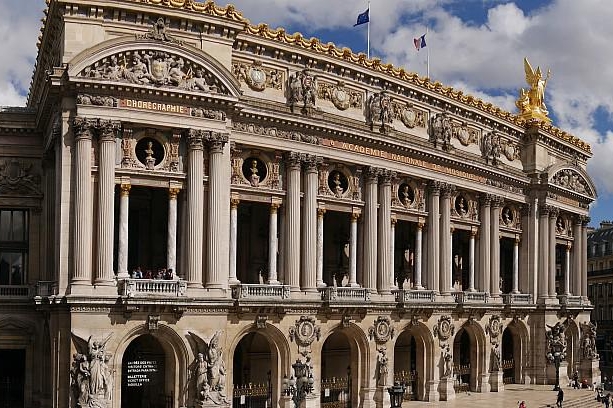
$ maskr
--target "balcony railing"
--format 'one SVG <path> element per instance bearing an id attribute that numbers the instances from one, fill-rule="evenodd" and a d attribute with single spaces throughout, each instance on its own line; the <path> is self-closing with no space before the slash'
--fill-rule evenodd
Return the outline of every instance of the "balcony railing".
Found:
<path id="1" fill-rule="evenodd" d="M 434 302 L 436 299 L 436 295 L 435 291 L 431 290 L 393 290 L 392 292 L 395 297 L 395 301 L 398 303 L 425 303 Z"/>
<path id="2" fill-rule="evenodd" d="M 39 281 L 36 285 L 36 296 L 43 297 L 47 297 L 59 294 L 58 293 L 58 287 L 56 281 Z"/>
<path id="3" fill-rule="evenodd" d="M 167 296 L 182 297 L 186 295 L 187 282 L 183 280 L 170 280 L 148 279 L 134 279 L 128 278 L 120 281 L 121 283 L 121 295 L 130 297 L 139 296 Z"/>
<path id="4" fill-rule="evenodd" d="M 325 288 L 320 288 L 319 290 L 321 294 L 321 300 L 328 302 L 370 302 L 370 291 L 364 288 L 342 287 L 327 287 Z"/>
<path id="5" fill-rule="evenodd" d="M 585 303 L 581 296 L 565 295 L 560 295 L 558 296 L 561 305 L 574 306 L 583 306 Z"/>
<path id="6" fill-rule="evenodd" d="M 266 299 L 288 299 L 290 296 L 290 285 L 279 285 L 257 284 L 240 284 L 232 286 L 232 299 L 241 300 L 249 299 L 253 300 Z"/>
<path id="7" fill-rule="evenodd" d="M 488 303 L 489 298 L 489 294 L 485 292 L 454 292 L 453 295 L 457 303 L 464 304 L 477 304 Z"/>
<path id="8" fill-rule="evenodd" d="M 27 285 L 0 285 L 0 298 L 29 298 L 32 294 L 32 287 Z"/>
<path id="9" fill-rule="evenodd" d="M 510 293 L 508 294 L 502 294 L 504 304 L 515 305 L 527 305 L 533 303 L 533 299 L 532 294 L 520 293 Z"/>

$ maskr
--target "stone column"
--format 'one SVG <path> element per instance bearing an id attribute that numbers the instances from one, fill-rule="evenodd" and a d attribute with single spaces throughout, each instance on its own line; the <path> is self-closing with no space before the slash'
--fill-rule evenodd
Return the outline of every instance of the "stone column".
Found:
<path id="1" fill-rule="evenodd" d="M 428 213 L 429 211 L 428 220 L 427 252 L 428 254 L 427 271 L 428 275 L 427 280 L 430 289 L 439 292 L 439 278 L 440 256 L 439 250 L 440 244 L 440 227 L 439 216 L 440 195 L 441 183 L 437 181 L 431 181 L 428 186 L 429 200 Z"/>
<path id="2" fill-rule="evenodd" d="M 169 198 L 168 219 L 167 255 L 167 268 L 175 272 L 175 276 L 178 276 L 176 259 L 177 255 L 177 228 L 178 224 L 177 211 L 177 197 L 180 190 L 179 188 L 171 187 L 168 191 Z"/>
<path id="3" fill-rule="evenodd" d="M 285 209 L 286 213 L 285 219 L 286 223 L 286 242 L 285 247 L 286 251 L 285 258 L 286 262 L 285 273 L 286 280 L 292 291 L 297 291 L 300 287 L 300 225 L 301 221 L 300 212 L 300 178 L 301 158 L 299 153 L 291 152 L 286 156 L 287 176 L 287 188 L 286 197 L 287 205 Z"/>
<path id="4" fill-rule="evenodd" d="M 357 287 L 361 286 L 357 282 L 357 224 L 360 213 L 355 211 L 351 213 L 350 232 L 350 239 L 349 274 L 349 287 Z"/>
<path id="5" fill-rule="evenodd" d="M 519 235 L 516 235 L 514 240 L 513 255 L 513 276 L 512 293 L 520 293 L 519 288 L 519 246 L 520 240 Z"/>
<path id="6" fill-rule="evenodd" d="M 580 295 L 586 299 L 588 298 L 587 289 L 587 252 L 588 248 L 587 243 L 587 227 L 591 219 L 590 217 L 586 216 L 582 218 L 582 226 L 581 239 L 582 247 L 580 252 L 581 254 L 581 268 L 580 272 L 581 276 L 581 291 Z M 579 293 L 576 294 L 579 295 Z"/>
<path id="7" fill-rule="evenodd" d="M 324 241 L 324 217 L 326 209 L 321 207 L 317 209 L 317 274 L 316 283 L 318 288 L 327 286 L 323 280 L 323 263 Z"/>
<path id="8" fill-rule="evenodd" d="M 491 278 L 490 285 L 490 293 L 492 297 L 499 297 L 501 292 L 500 283 L 500 243 L 499 220 L 499 214 L 502 201 L 501 197 L 497 197 L 491 201 L 490 236 L 490 274 Z"/>
<path id="9" fill-rule="evenodd" d="M 570 269 L 571 258 L 571 250 L 572 244 L 568 241 L 566 245 L 565 261 L 564 268 L 565 266 L 564 273 L 564 294 L 567 296 L 571 295 L 570 294 L 570 274 L 571 268 Z"/>
<path id="10" fill-rule="evenodd" d="M 549 254 L 549 215 L 550 207 L 546 205 L 539 205 L 539 236 L 538 259 L 539 259 L 538 266 L 539 277 L 538 282 L 538 292 L 540 300 L 548 297 L 549 289 L 548 291 Z"/>
<path id="11" fill-rule="evenodd" d="M 492 198 L 489 194 L 485 194 L 480 200 L 481 208 L 481 214 L 479 235 L 480 275 L 480 290 L 484 292 L 490 292 L 490 253 L 491 249 L 490 236 L 490 218 L 491 214 L 490 207 Z"/>
<path id="12" fill-rule="evenodd" d="M 419 290 L 425 289 L 422 283 L 422 261 L 423 233 L 424 221 L 421 219 L 419 219 L 416 225 L 415 246 L 415 257 L 414 261 L 415 269 L 415 276 L 414 289 Z"/>
<path id="13" fill-rule="evenodd" d="M 376 168 L 370 167 L 366 172 L 365 193 L 364 222 L 363 220 L 364 229 L 363 244 L 364 242 L 363 255 L 363 279 L 364 277 L 363 287 L 368 289 L 374 292 L 377 285 L 377 249 L 378 245 L 377 238 L 377 183 L 380 170 Z"/>
<path id="14" fill-rule="evenodd" d="M 108 121 L 103 121 L 101 125 L 99 133 L 99 152 L 98 175 L 98 194 L 97 259 L 97 273 L 95 279 L 95 284 L 105 286 L 114 286 L 113 257 L 114 217 L 115 142 L 116 137 L 119 130 L 119 123 Z"/>
<path id="15" fill-rule="evenodd" d="M 469 246 L 469 262 L 468 267 L 469 271 L 469 286 L 468 291 L 472 292 L 476 292 L 475 285 L 475 238 L 477 230 L 472 227 L 470 231 Z"/>
<path id="16" fill-rule="evenodd" d="M 316 271 L 317 257 L 316 247 L 312 244 L 316 242 L 317 232 L 317 208 L 318 164 L 322 162 L 321 158 L 311 155 L 307 155 L 303 163 L 304 167 L 305 175 L 302 222 L 302 252 L 301 291 L 316 292 Z"/>
<path id="17" fill-rule="evenodd" d="M 452 269 L 451 268 L 452 260 L 450 255 L 451 253 L 451 226 L 450 222 L 451 206 L 450 202 L 453 189 L 451 185 L 444 185 L 441 191 L 442 193 L 440 200 L 441 223 L 440 224 L 440 251 L 439 255 L 440 261 L 440 274 L 439 278 L 440 284 L 440 289 L 441 294 L 446 295 L 450 294 L 452 285 L 451 278 Z"/>
<path id="18" fill-rule="evenodd" d="M 93 237 L 92 231 L 93 227 L 92 212 L 93 202 L 91 169 L 92 165 L 91 153 L 92 139 L 97 121 L 78 117 L 73 120 L 73 132 L 75 148 L 75 156 L 74 212 L 74 267 L 71 283 L 73 285 L 92 285 L 92 245 Z"/>
<path id="19" fill-rule="evenodd" d="M 226 269 L 226 276 L 222 276 L 223 268 L 219 267 L 223 262 L 230 260 L 226 252 L 224 260 L 224 246 L 228 244 L 219 239 L 222 234 L 223 229 L 227 227 L 227 218 L 225 224 L 222 215 L 225 208 L 221 208 L 227 205 L 227 201 L 218 199 L 222 196 L 224 187 L 230 182 L 224 178 L 224 147 L 228 140 L 228 135 L 214 132 L 207 132 L 208 137 L 209 165 L 208 196 L 207 194 L 208 203 L 207 242 L 207 273 L 205 287 L 209 289 L 225 289 L 228 281 L 228 273 Z"/>
<path id="20" fill-rule="evenodd" d="M 237 278 L 237 212 L 238 206 L 240 202 L 238 195 L 231 197 L 230 204 L 230 244 L 229 267 L 229 285 L 235 285 L 241 283 Z"/>
<path id="21" fill-rule="evenodd" d="M 188 133 L 188 159 L 187 182 L 187 214 L 186 219 L 190 221 L 186 223 L 186 269 L 184 277 L 187 282 L 189 287 L 198 288 L 202 288 L 203 250 L 204 212 L 203 210 L 204 200 L 203 177 L 204 173 L 203 158 L 203 140 L 204 132 L 200 130 L 190 129 Z"/>
<path id="22" fill-rule="evenodd" d="M 573 264 L 573 281 L 572 294 L 576 296 L 581 294 L 581 289 L 582 283 L 581 279 L 582 265 L 582 255 L 581 251 L 583 246 L 582 239 L 582 225 L 581 220 L 578 216 L 574 221 L 573 229 L 574 243 L 572 250 Z"/>
<path id="23" fill-rule="evenodd" d="M 390 284 L 392 289 L 398 289 L 397 284 L 395 277 L 395 231 L 397 220 L 394 214 L 393 216 L 392 214 L 390 222 L 390 280 Z"/>
<path id="24" fill-rule="evenodd" d="M 278 236 L 277 226 L 278 224 L 278 209 L 280 205 L 278 202 L 272 202 L 270 208 L 269 240 L 269 277 L 268 284 L 276 285 L 279 284 L 277 269 Z"/>
<path id="25" fill-rule="evenodd" d="M 549 214 L 549 242 L 548 255 L 549 259 L 548 286 L 548 293 L 550 298 L 556 298 L 556 229 L 556 223 L 557 217 L 559 213 L 558 209 L 553 209 Z"/>
<path id="26" fill-rule="evenodd" d="M 390 277 L 392 273 L 390 255 L 391 231 L 391 179 L 395 177 L 395 173 L 388 170 L 382 170 L 380 178 L 381 183 L 380 188 L 380 204 L 378 226 L 378 264 L 377 289 L 380 294 L 391 294 L 390 288 L 393 282 L 393 277 L 390 282 Z"/>
<path id="27" fill-rule="evenodd" d="M 129 278 L 128 265 L 128 251 L 129 229 L 128 225 L 129 207 L 129 196 L 131 185 L 122 183 L 120 186 L 120 206 L 119 215 L 118 238 L 118 278 Z"/>

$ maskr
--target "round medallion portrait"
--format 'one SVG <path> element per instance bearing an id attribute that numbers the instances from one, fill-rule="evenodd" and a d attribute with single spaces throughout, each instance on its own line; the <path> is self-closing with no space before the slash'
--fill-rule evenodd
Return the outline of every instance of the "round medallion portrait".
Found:
<path id="1" fill-rule="evenodd" d="M 267 167 L 263 161 L 255 157 L 249 157 L 243 161 L 242 169 L 243 175 L 248 182 L 254 187 L 258 187 L 266 178 L 267 174 Z"/>
<path id="2" fill-rule="evenodd" d="M 147 169 L 152 169 L 163 161 L 165 154 L 164 148 L 162 144 L 157 140 L 150 137 L 146 137 L 139 140 L 136 145 L 135 150 L 136 155 L 139 162 L 143 164 Z"/>

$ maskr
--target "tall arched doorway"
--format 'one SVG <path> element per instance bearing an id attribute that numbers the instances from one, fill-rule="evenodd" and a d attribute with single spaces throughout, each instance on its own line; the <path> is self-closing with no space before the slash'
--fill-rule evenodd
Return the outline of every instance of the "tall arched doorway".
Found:
<path id="1" fill-rule="evenodd" d="M 241 339 L 234 351 L 233 366 L 233 406 L 238 407 L 264 408 L 273 406 L 273 385 L 272 377 L 274 362 L 270 344 L 267 338 L 256 332 L 251 332 Z"/>
<path id="2" fill-rule="evenodd" d="M 463 327 L 456 335 L 454 339 L 453 355 L 454 363 L 454 375 L 455 373 L 454 387 L 456 392 L 463 392 L 477 389 L 476 388 L 476 374 L 472 374 L 476 371 L 476 356 L 472 356 L 476 353 L 476 346 L 468 331 Z"/>
<path id="3" fill-rule="evenodd" d="M 426 348 L 422 337 L 413 329 L 402 332 L 398 337 L 394 349 L 394 382 L 399 382 L 406 386 L 405 391 L 404 400 L 424 400 L 424 381 L 426 377 Z"/>
<path id="4" fill-rule="evenodd" d="M 502 337 L 501 363 L 503 371 L 503 384 L 515 384 L 519 379 L 519 375 L 517 375 L 515 360 L 515 343 L 513 334 L 510 328 L 508 327 L 504 329 Z"/>
<path id="5" fill-rule="evenodd" d="M 329 336 L 324 343 L 321 354 L 321 397 L 320 399 L 322 407 L 332 406 L 342 408 L 350 408 L 352 399 L 352 361 L 351 348 L 348 337 L 341 331 L 336 331 Z"/>
<path id="6" fill-rule="evenodd" d="M 122 359 L 121 408 L 173 408 L 174 395 L 172 391 L 173 385 L 167 373 L 172 372 L 171 367 L 167 367 L 166 357 L 164 349 L 160 342 L 153 335 L 145 334 L 134 339 L 127 348 Z"/>

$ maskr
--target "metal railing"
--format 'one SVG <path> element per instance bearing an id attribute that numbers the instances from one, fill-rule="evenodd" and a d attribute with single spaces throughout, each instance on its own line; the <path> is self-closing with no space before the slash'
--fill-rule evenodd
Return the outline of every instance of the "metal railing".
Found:
<path id="1" fill-rule="evenodd" d="M 172 296 L 181 297 L 186 296 L 187 283 L 183 280 L 142 279 L 137 279 L 128 278 L 120 280 L 121 294 L 124 296 L 132 297 L 137 296 Z"/>
<path id="2" fill-rule="evenodd" d="M 269 380 L 267 383 L 257 384 L 250 383 L 242 385 L 235 385 L 234 388 L 232 398 L 234 407 L 241 408 L 267 408 L 272 407 L 272 388 Z"/>
<path id="3" fill-rule="evenodd" d="M 252 299 L 288 299 L 290 296 L 290 285 L 278 285 L 256 284 L 238 284 L 231 287 L 232 293 L 232 298 L 237 300 Z"/>
<path id="4" fill-rule="evenodd" d="M 328 302 L 370 302 L 370 291 L 364 288 L 344 287 L 327 287 L 325 288 L 319 288 L 321 296 L 321 300 Z"/>
<path id="5" fill-rule="evenodd" d="M 489 298 L 489 294 L 485 292 L 454 292 L 453 294 L 456 302 L 463 304 L 474 303 L 478 304 L 483 303 L 488 303 Z"/>
<path id="6" fill-rule="evenodd" d="M 405 392 L 403 396 L 403 400 L 417 400 L 417 392 L 418 376 L 416 372 L 399 371 L 401 372 L 394 373 L 394 384 L 399 383 L 405 386 Z"/>
<path id="7" fill-rule="evenodd" d="M 504 304 L 511 304 L 515 305 L 528 304 L 533 304 L 533 299 L 532 294 L 518 293 L 511 293 L 507 294 L 502 294 Z"/>
<path id="8" fill-rule="evenodd" d="M 351 382 L 349 377 L 341 378 L 334 377 L 327 379 L 322 379 L 321 382 L 320 408 L 351 408 Z"/>
<path id="9" fill-rule="evenodd" d="M 398 303 L 414 303 L 435 302 L 436 298 L 436 293 L 432 290 L 393 290 L 392 292 L 395 297 L 395 301 Z"/>

